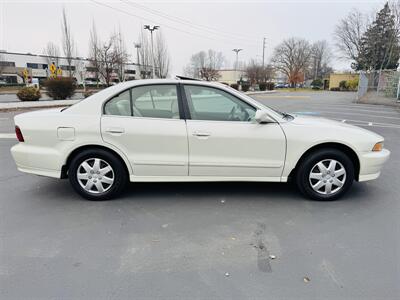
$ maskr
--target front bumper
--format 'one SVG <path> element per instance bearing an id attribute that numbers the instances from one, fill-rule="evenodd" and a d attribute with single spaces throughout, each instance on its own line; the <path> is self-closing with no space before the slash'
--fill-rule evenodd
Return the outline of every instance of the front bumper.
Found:
<path id="1" fill-rule="evenodd" d="M 385 162 L 389 159 L 390 155 L 390 151 L 386 149 L 381 150 L 383 151 L 375 152 L 371 152 L 365 153 L 360 156 L 360 168 L 359 181 L 366 181 L 375 179 L 379 177 L 382 168 Z"/>

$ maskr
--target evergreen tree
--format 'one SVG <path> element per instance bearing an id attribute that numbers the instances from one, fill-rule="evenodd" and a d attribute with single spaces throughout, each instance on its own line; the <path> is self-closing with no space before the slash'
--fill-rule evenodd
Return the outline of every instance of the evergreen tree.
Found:
<path id="1" fill-rule="evenodd" d="M 374 21 L 368 28 L 362 38 L 360 51 L 356 67 L 357 70 L 368 70 L 391 69 L 395 69 L 398 67 L 400 55 L 400 45 L 398 33 L 396 29 L 395 18 L 390 9 L 390 8 L 387 2 L 383 9 L 378 12 Z"/>

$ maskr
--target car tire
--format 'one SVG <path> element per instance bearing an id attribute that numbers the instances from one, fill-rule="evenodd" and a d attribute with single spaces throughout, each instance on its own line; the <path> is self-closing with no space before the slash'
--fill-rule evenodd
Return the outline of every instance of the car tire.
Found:
<path id="1" fill-rule="evenodd" d="M 70 182 L 75 191 L 83 197 L 89 200 L 108 200 L 114 198 L 124 190 L 128 180 L 128 174 L 124 164 L 120 159 L 110 152 L 100 149 L 86 149 L 74 156 L 69 164 L 68 175 Z"/>
<path id="2" fill-rule="evenodd" d="M 325 201 L 336 200 L 345 194 L 351 186 L 355 178 L 354 171 L 354 165 L 350 158 L 346 154 L 339 150 L 335 149 L 321 149 L 308 154 L 301 162 L 297 169 L 295 181 L 298 188 L 305 196 L 314 200 L 320 200 Z"/>

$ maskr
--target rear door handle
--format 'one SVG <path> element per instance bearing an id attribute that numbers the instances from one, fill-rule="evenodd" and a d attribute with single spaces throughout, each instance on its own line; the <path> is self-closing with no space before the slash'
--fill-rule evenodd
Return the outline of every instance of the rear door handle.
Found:
<path id="1" fill-rule="evenodd" d="M 199 131 L 195 131 L 193 134 L 194 136 L 201 137 L 209 137 L 211 134 L 208 132 Z"/>
<path id="2" fill-rule="evenodd" d="M 116 134 L 121 134 L 125 132 L 126 131 L 122 128 L 116 127 L 112 127 L 114 128 L 107 128 L 106 131 L 107 133 Z"/>

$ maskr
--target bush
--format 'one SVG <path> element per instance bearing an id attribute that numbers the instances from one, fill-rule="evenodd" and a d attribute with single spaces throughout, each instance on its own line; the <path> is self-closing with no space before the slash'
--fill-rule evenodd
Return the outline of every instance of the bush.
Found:
<path id="1" fill-rule="evenodd" d="M 275 86 L 276 85 L 272 82 L 268 82 L 266 85 L 267 90 L 274 90 Z"/>
<path id="2" fill-rule="evenodd" d="M 233 84 L 231 84 L 230 87 L 234 89 L 239 90 L 239 85 L 235 83 Z"/>
<path id="3" fill-rule="evenodd" d="M 247 84 L 246 83 L 242 84 L 242 91 L 245 92 L 249 91 L 250 85 L 251 84 Z"/>
<path id="4" fill-rule="evenodd" d="M 338 87 L 333 87 L 329 89 L 331 90 L 329 91 L 340 91 L 340 88 Z"/>
<path id="5" fill-rule="evenodd" d="M 352 79 L 347 82 L 348 88 L 353 91 L 356 91 L 358 88 L 358 82 L 359 82 L 358 78 L 354 78 L 356 79 Z"/>
<path id="6" fill-rule="evenodd" d="M 340 90 L 343 91 L 349 90 L 348 89 L 348 85 L 347 81 L 343 80 L 344 81 L 340 81 L 339 86 Z"/>
<path id="7" fill-rule="evenodd" d="M 40 99 L 41 97 L 41 95 L 40 90 L 34 87 L 24 87 L 18 91 L 17 96 L 21 101 L 36 101 Z"/>
<path id="8" fill-rule="evenodd" d="M 49 79 L 44 82 L 44 86 L 46 87 L 47 91 L 47 95 L 54 99 L 55 100 L 63 100 L 71 97 L 75 94 L 76 84 L 75 80 L 71 78 L 57 78 L 55 79 Z"/>
<path id="9" fill-rule="evenodd" d="M 312 81 L 311 84 L 312 87 L 317 87 L 319 88 L 323 86 L 323 83 L 321 79 L 316 79 Z"/>
<path id="10" fill-rule="evenodd" d="M 267 88 L 267 83 L 260 83 L 259 86 L 260 91 L 265 91 Z"/>

